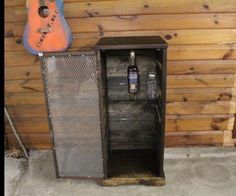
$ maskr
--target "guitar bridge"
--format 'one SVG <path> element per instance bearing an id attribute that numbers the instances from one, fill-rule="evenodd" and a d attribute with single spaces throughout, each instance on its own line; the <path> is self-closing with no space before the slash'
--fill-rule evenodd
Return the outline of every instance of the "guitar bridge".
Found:
<path id="1" fill-rule="evenodd" d="M 37 31 L 37 32 L 42 33 L 47 33 L 51 32 L 51 28 L 44 27 L 46 28 L 39 28 Z"/>

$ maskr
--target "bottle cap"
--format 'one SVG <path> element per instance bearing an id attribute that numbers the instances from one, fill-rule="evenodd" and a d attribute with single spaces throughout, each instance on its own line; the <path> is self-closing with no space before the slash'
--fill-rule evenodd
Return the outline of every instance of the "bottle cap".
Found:
<path id="1" fill-rule="evenodd" d="M 153 78 L 157 77 L 156 76 L 156 73 L 154 72 L 149 72 L 148 75 L 148 77 Z"/>

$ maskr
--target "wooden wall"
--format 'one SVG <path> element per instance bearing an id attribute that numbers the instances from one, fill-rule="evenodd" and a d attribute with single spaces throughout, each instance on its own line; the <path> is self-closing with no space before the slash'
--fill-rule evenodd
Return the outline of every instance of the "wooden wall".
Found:
<path id="1" fill-rule="evenodd" d="M 166 146 L 176 146 L 203 145 L 212 146 L 231 145 L 232 133 L 236 101 L 236 0 L 219 0 L 215 1 L 209 0 L 139 0 L 135 1 L 121 0 L 64 0 L 65 16 L 72 30 L 74 39 L 71 50 L 91 49 L 101 36 L 117 36 L 160 35 L 169 43 L 168 51 L 167 104 Z M 50 148 L 51 144 L 47 121 L 44 97 L 38 57 L 30 54 L 25 50 L 22 44 L 22 36 L 27 17 L 25 5 L 25 0 L 5 0 L 5 103 L 8 107 L 17 129 L 27 148 L 38 149 Z M 13 145 L 17 143 L 6 120 L 6 131 L 9 145 Z"/>

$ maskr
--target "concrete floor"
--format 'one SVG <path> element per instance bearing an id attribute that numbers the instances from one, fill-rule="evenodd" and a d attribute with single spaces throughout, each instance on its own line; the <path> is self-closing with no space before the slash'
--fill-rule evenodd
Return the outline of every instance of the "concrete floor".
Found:
<path id="1" fill-rule="evenodd" d="M 167 195 L 176 196 L 207 196 L 211 195 L 218 196 L 236 196 L 236 148 L 202 148 L 168 149 L 165 150 L 165 164 L 166 185 L 162 187 L 154 187 L 138 185 L 128 186 L 106 187 L 98 186 L 95 182 L 86 180 L 66 179 L 57 179 L 55 176 L 54 164 L 51 151 L 31 151 L 27 168 L 26 166 L 26 161 L 22 159 L 5 158 L 5 196 L 40 196 L 44 195 L 55 196 L 119 196 L 155 196 Z"/>

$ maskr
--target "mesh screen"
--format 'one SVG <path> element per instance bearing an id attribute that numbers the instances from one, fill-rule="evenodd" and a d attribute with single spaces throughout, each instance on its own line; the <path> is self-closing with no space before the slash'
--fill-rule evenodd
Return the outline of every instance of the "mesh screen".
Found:
<path id="1" fill-rule="evenodd" d="M 41 57 L 41 62 L 45 85 L 46 94 L 48 103 L 49 119 L 51 122 L 55 150 L 59 176 L 78 177 L 103 177 L 102 148 L 99 109 L 99 101 L 96 62 L 96 56 L 90 54 L 86 55 L 60 56 L 49 56 Z"/>

